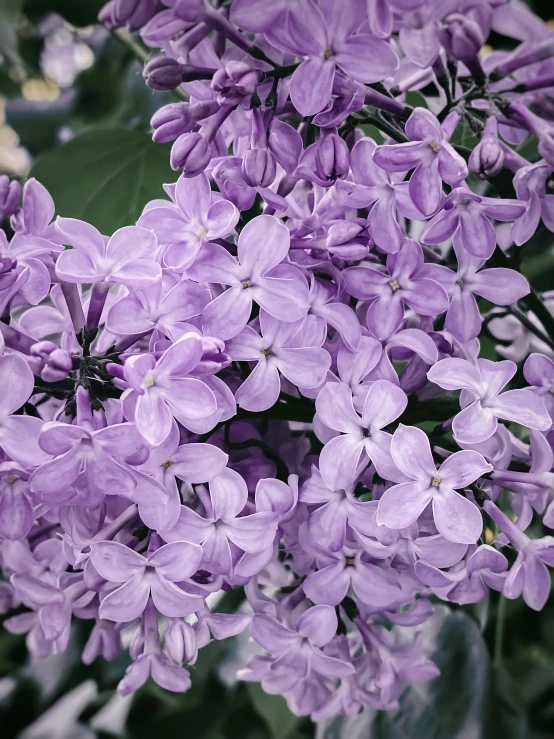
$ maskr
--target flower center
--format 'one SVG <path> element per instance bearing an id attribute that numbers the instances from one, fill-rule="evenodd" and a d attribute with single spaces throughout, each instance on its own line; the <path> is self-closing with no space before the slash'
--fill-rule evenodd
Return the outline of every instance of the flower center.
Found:
<path id="1" fill-rule="evenodd" d="M 242 288 L 245 289 L 249 288 L 253 285 L 252 284 L 250 280 L 246 280 L 242 282 Z"/>
<path id="2" fill-rule="evenodd" d="M 328 47 L 329 48 L 326 48 L 323 55 L 325 59 L 329 59 L 333 54 L 333 52 L 332 48 Z"/>
<path id="3" fill-rule="evenodd" d="M 440 144 L 436 141 L 432 139 L 429 143 L 430 148 L 434 151 L 432 152 L 438 153 L 441 149 L 442 148 Z"/>
<path id="4" fill-rule="evenodd" d="M 263 355 L 267 357 L 271 356 L 272 355 L 272 351 L 271 348 L 265 348 L 261 350 Z"/>
<path id="5" fill-rule="evenodd" d="M 200 239 L 204 237 L 208 234 L 208 230 L 206 228 L 202 227 L 197 231 L 197 237 Z"/>
<path id="6" fill-rule="evenodd" d="M 549 393 L 554 395 L 554 385 L 550 386 L 550 387 L 548 391 Z"/>
<path id="7" fill-rule="evenodd" d="M 355 558 L 351 556 L 347 556 L 346 558 L 345 556 L 345 566 L 350 567 L 354 566 L 355 564 Z"/>
<path id="8" fill-rule="evenodd" d="M 155 383 L 155 379 L 153 375 L 151 374 L 147 374 L 144 379 L 144 383 L 146 387 L 147 388 L 151 388 Z"/>
<path id="9" fill-rule="evenodd" d="M 401 286 L 400 286 L 399 282 L 395 279 L 391 279 L 388 283 L 393 293 L 400 289 Z"/>
<path id="10" fill-rule="evenodd" d="M 10 475 L 5 478 L 5 482 L 8 484 L 13 484 L 19 478 L 15 475 Z"/>
<path id="11" fill-rule="evenodd" d="M 171 460 L 167 460 L 161 465 L 164 469 L 168 469 L 173 463 Z"/>
<path id="12" fill-rule="evenodd" d="M 464 284 L 464 281 L 461 277 L 460 279 L 456 280 L 456 284 L 458 284 L 461 288 Z"/>
<path id="13" fill-rule="evenodd" d="M 441 482 L 441 478 L 435 477 L 433 479 L 432 477 L 431 486 L 434 487 L 439 487 Z"/>

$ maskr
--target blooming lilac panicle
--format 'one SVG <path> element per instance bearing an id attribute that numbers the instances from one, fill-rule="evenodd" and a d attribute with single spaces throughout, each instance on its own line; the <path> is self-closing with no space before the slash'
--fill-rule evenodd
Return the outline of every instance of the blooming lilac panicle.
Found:
<path id="1" fill-rule="evenodd" d="M 188 672 L 207 643 L 248 631 L 248 665 L 239 644 L 239 679 L 259 682 L 267 693 L 283 695 L 293 713 L 317 720 L 397 708 L 407 682 L 435 680 L 439 671 L 426 653 L 418 631 L 433 614 L 435 597 L 460 606 L 485 600 L 492 589 L 540 611 L 550 594 L 554 539 L 539 528 L 553 528 L 554 323 L 551 293 L 538 294 L 516 267 L 539 227 L 554 232 L 552 109 L 548 97 L 554 48 L 545 25 L 519 2 L 442 0 L 236 0 L 222 4 L 191 0 L 110 0 L 99 15 L 106 28 L 137 30 L 154 55 L 144 71 L 150 85 L 189 99 L 159 108 L 152 118 L 154 142 L 173 142 L 169 163 L 182 174 L 143 209 L 138 221 L 107 235 L 61 211 L 41 182 L 0 179 L 0 603 L 7 631 L 24 635 L 32 656 L 45 657 L 68 648 L 73 617 L 93 622 L 82 661 L 116 658 L 129 631 L 131 662 L 118 688 L 126 696 L 151 679 L 167 691 L 186 692 L 196 678 Z M 512 51 L 478 55 L 492 31 L 523 42 Z M 232 589 L 247 600 L 247 610 L 212 612 L 209 604 Z M 531 132 L 538 140 L 539 159 L 526 160 L 519 146 Z M 424 92 L 429 107 L 410 107 L 405 92 Z M 460 143 L 468 129 L 480 139 L 471 151 Z M 489 359 L 490 335 L 500 341 L 498 362 Z M 380 145 L 366 135 L 366 123 L 378 128 Z"/>

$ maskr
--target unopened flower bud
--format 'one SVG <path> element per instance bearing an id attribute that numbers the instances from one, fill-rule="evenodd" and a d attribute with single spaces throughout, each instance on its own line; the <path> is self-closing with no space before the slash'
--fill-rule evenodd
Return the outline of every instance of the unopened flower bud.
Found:
<path id="1" fill-rule="evenodd" d="M 6 289 L 14 283 L 18 276 L 16 270 L 17 260 L 10 256 L 0 257 L 0 290 Z"/>
<path id="2" fill-rule="evenodd" d="M 469 170 L 477 175 L 480 179 L 484 179 L 494 176 L 499 173 L 503 166 L 504 162 L 504 152 L 501 146 L 498 136 L 498 124 L 497 120 L 494 116 L 490 116 L 487 120 L 479 144 L 475 147 L 470 156 L 468 164 Z"/>
<path id="3" fill-rule="evenodd" d="M 176 0 L 176 2 L 171 3 L 173 6 L 173 12 L 175 16 L 189 23 L 197 23 L 203 19 L 206 8 L 204 0 Z"/>
<path id="4" fill-rule="evenodd" d="M 182 83 L 182 66 L 177 60 L 164 56 L 158 56 L 147 63 L 144 68 L 143 75 L 147 85 L 154 90 L 168 91 L 176 88 Z"/>
<path id="5" fill-rule="evenodd" d="M 262 75 L 260 71 L 253 68 L 244 62 L 230 61 L 224 67 L 219 69 L 214 73 L 211 85 L 212 90 L 216 93 L 218 103 L 236 104 L 243 102 L 245 98 L 249 98 L 255 91 L 261 79 Z"/>
<path id="6" fill-rule="evenodd" d="M 19 182 L 15 180 L 11 180 L 7 175 L 0 175 L 0 221 L 14 214 L 19 204 L 21 195 L 21 188 Z"/>
<path id="7" fill-rule="evenodd" d="M 190 132 L 179 136 L 172 148 L 170 158 L 170 163 L 173 170 L 182 169 L 185 177 L 193 177 L 203 173 L 210 161 L 212 156 L 209 143 L 206 138 L 197 132 Z"/>
<path id="8" fill-rule="evenodd" d="M 34 344 L 31 348 L 30 363 L 34 365 L 32 370 L 37 374 L 46 382 L 54 382 L 65 379 L 72 370 L 72 358 L 68 351 L 64 349 L 60 349 L 57 345 L 50 341 L 41 341 Z"/>
<path id="9" fill-rule="evenodd" d="M 159 0 L 112 0 L 108 4 L 104 6 L 100 12 L 98 17 L 101 22 L 111 29 L 127 26 L 132 32 L 140 29 L 158 13 L 163 7 Z"/>
<path id="10" fill-rule="evenodd" d="M 458 13 L 454 13 L 447 16 L 440 33 L 440 37 L 442 44 L 450 57 L 453 59 L 466 62 L 474 59 L 478 56 L 479 52 L 485 41 L 483 33 L 477 21 Z"/>
<path id="11" fill-rule="evenodd" d="M 332 181 L 348 173 L 350 164 L 350 157 L 348 148 L 345 142 L 336 134 L 329 134 L 320 140 L 315 157 L 316 167 L 315 173 L 321 180 Z"/>
<path id="12" fill-rule="evenodd" d="M 151 119 L 151 124 L 154 130 L 153 139 L 156 143 L 164 143 L 175 139 L 182 134 L 190 132 L 198 122 L 214 114 L 220 107 L 216 100 L 190 104 L 185 102 L 169 104 L 158 110 Z"/>
<path id="13" fill-rule="evenodd" d="M 179 664 L 185 662 L 189 664 L 195 664 L 198 654 L 198 650 L 195 633 L 192 625 L 184 621 L 180 621 L 173 624 L 168 628 L 165 634 L 165 650 L 169 657 Z"/>
<path id="14" fill-rule="evenodd" d="M 231 364 L 231 359 L 225 351 L 225 343 L 221 340 L 215 337 L 202 337 L 202 357 L 199 363 L 195 369 L 195 372 L 200 375 L 212 375 Z"/>
<path id="15" fill-rule="evenodd" d="M 276 175 L 276 163 L 274 157 L 268 149 L 264 148 L 260 149 L 252 149 L 247 152 L 243 158 L 242 167 L 242 173 L 246 183 L 252 187 L 269 187 L 275 179 Z"/>

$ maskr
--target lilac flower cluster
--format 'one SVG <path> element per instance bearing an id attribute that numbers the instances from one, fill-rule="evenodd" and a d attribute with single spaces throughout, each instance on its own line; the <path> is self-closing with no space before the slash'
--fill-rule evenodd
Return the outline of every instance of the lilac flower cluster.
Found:
<path id="1" fill-rule="evenodd" d="M 106 25 L 139 30 L 145 44 L 164 52 L 146 65 L 145 81 L 154 89 L 179 89 L 191 99 L 161 107 L 152 120 L 155 142 L 173 141 L 170 164 L 181 173 L 162 198 L 148 203 L 138 221 L 106 237 L 90 224 L 58 215 L 48 191 L 34 179 L 20 185 L 0 178 L 0 216 L 12 224 L 0 233 L 0 474 L 1 602 L 10 632 L 27 634 L 28 651 L 40 657 L 67 648 L 72 617 L 95 621 L 82 660 L 113 659 L 130 633 L 132 662 L 118 689 L 131 694 L 150 677 L 169 691 L 187 691 L 199 647 L 248 629 L 259 650 L 237 675 L 285 696 L 292 711 L 317 720 L 365 708 L 393 709 L 407 680 L 431 680 L 439 670 L 419 649 L 417 627 L 431 615 L 436 598 L 463 605 L 485 599 L 491 589 L 541 610 L 549 594 L 554 538 L 530 523 L 554 528 L 553 317 L 509 258 L 542 224 L 554 232 L 554 112 L 544 90 L 554 87 L 554 36 L 520 3 L 501 0 L 241 0 L 213 5 L 197 0 L 111 0 L 100 15 Z M 513 52 L 479 53 L 491 30 L 523 41 Z M 233 614 L 217 612 L 218 596 L 244 586 L 248 607 Z M 502 340 L 502 362 L 481 358 L 479 336 L 486 330 Z M 495 197 L 489 184 L 500 173 L 513 175 L 513 197 Z M 530 162 L 513 150 L 531 133 L 538 138 L 539 161 Z M 451 143 L 462 122 L 481 138 L 472 151 Z M 425 88 L 430 109 L 407 105 L 405 92 Z M 363 134 L 366 123 L 380 129 L 385 144 Z"/>

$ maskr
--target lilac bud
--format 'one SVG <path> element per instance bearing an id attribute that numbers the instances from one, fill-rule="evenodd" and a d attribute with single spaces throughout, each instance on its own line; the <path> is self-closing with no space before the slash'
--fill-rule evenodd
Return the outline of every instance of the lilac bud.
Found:
<path id="1" fill-rule="evenodd" d="M 18 276 L 16 271 L 17 261 L 16 259 L 10 256 L 0 257 L 0 290 L 3 290 L 9 287 L 14 283 Z"/>
<path id="2" fill-rule="evenodd" d="M 276 174 L 276 163 L 274 157 L 268 149 L 265 148 L 261 149 L 252 149 L 247 152 L 243 158 L 242 167 L 242 174 L 247 184 L 253 187 L 269 187 L 274 181 Z"/>
<path id="3" fill-rule="evenodd" d="M 66 378 L 72 370 L 72 358 L 68 351 L 60 348 L 50 341 L 41 341 L 34 344 L 31 348 L 31 355 L 30 360 L 32 364 L 36 364 L 37 368 L 33 367 L 35 374 L 39 374 L 42 379 L 47 382 L 55 382 Z"/>
<path id="4" fill-rule="evenodd" d="M 338 135 L 333 133 L 326 136 L 320 140 L 315 157 L 316 167 L 315 172 L 320 179 L 328 181 L 333 181 L 342 176 L 348 173 L 350 164 L 349 150 L 345 142 Z"/>
<path id="5" fill-rule="evenodd" d="M 183 134 L 177 138 L 172 148 L 170 158 L 170 163 L 173 171 L 183 167 L 183 173 L 185 177 L 193 177 L 203 173 L 210 161 L 212 156 L 209 143 L 206 138 L 197 132 L 192 132 Z"/>
<path id="6" fill-rule="evenodd" d="M 165 634 L 165 650 L 169 657 L 179 664 L 184 662 L 191 664 L 195 664 L 198 654 L 198 650 L 195 633 L 192 625 L 184 621 L 180 621 L 169 626 Z"/>
<path id="7" fill-rule="evenodd" d="M 231 360 L 229 356 L 225 351 L 225 343 L 221 340 L 214 337 L 202 337 L 202 357 L 200 362 L 194 371 L 199 375 L 207 375 L 214 374 L 231 364 Z"/>
<path id="8" fill-rule="evenodd" d="M 168 91 L 176 88 L 182 83 L 182 66 L 177 60 L 164 56 L 158 56 L 147 63 L 144 68 L 143 75 L 147 85 L 154 90 Z"/>
<path id="9" fill-rule="evenodd" d="M 484 43 L 485 39 L 482 31 L 478 23 L 473 19 L 457 13 L 453 13 L 445 18 L 445 24 L 440 32 L 440 39 L 449 56 L 454 59 L 466 62 L 475 59 Z"/>
<path id="10" fill-rule="evenodd" d="M 254 69 L 244 62 L 230 61 L 224 67 L 219 69 L 214 73 L 211 85 L 212 89 L 217 95 L 217 99 L 220 104 L 227 103 L 238 104 L 253 94 L 262 77 L 262 73 L 258 70 Z"/>
<path id="11" fill-rule="evenodd" d="M 171 57 L 159 56 L 147 63 L 143 71 L 143 75 L 146 81 L 147 85 L 153 89 L 166 91 L 175 89 L 183 82 L 188 82 L 203 79 L 211 79 L 217 70 L 191 65 L 183 65 Z"/>
<path id="12" fill-rule="evenodd" d="M 178 103 L 168 104 L 156 112 L 151 120 L 151 124 L 154 129 L 153 140 L 157 143 L 164 143 L 175 139 L 182 134 L 191 131 L 198 122 L 214 114 L 220 107 L 216 101 L 207 101 L 193 104 L 185 103 Z"/>
<path id="13" fill-rule="evenodd" d="M 475 147 L 470 156 L 468 164 L 469 170 L 477 175 L 481 179 L 486 179 L 499 173 L 503 166 L 504 162 L 504 152 L 498 138 L 498 124 L 497 120 L 494 116 L 490 116 L 487 120 L 479 144 Z"/>
<path id="14" fill-rule="evenodd" d="M 21 187 L 18 181 L 12 180 L 6 175 L 0 175 L 0 221 L 14 214 L 19 204 L 21 195 Z"/>
<path id="15" fill-rule="evenodd" d="M 159 0 L 111 0 L 100 12 L 98 17 L 101 22 L 111 29 L 127 26 L 132 31 L 138 30 L 148 23 L 163 7 Z"/>
<path id="16" fill-rule="evenodd" d="M 175 16 L 189 23 L 197 23 L 202 20 L 205 14 L 205 5 L 204 0 L 178 0 L 173 4 L 173 12 Z"/>

